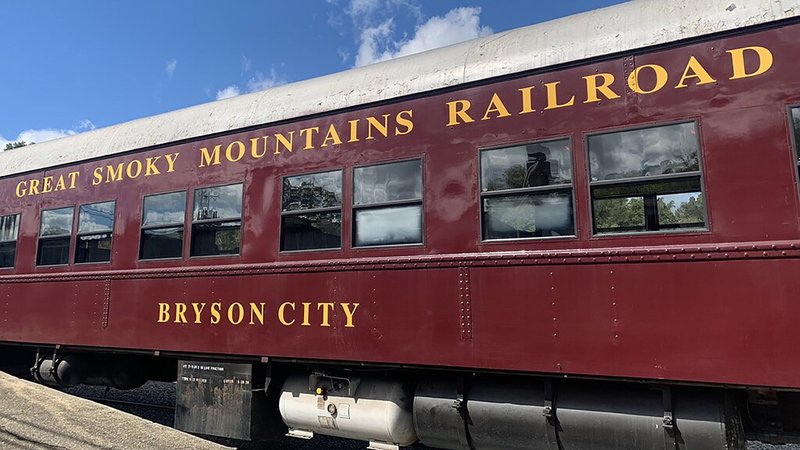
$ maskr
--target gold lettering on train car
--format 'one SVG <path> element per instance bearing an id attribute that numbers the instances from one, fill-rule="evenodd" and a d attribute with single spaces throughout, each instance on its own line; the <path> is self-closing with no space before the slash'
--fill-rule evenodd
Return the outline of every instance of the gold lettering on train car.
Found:
<path id="1" fill-rule="evenodd" d="M 330 327 L 329 316 L 329 312 L 334 309 L 335 305 L 334 303 L 317 303 L 317 311 L 322 310 L 322 317 L 321 321 L 320 326 L 326 327 Z"/>
<path id="2" fill-rule="evenodd" d="M 367 135 L 366 140 L 374 140 L 375 138 L 372 133 L 373 128 L 377 130 L 379 133 L 385 137 L 388 137 L 388 122 L 389 114 L 383 114 L 383 123 L 379 122 L 376 118 L 371 116 L 366 118 L 368 126 L 367 131 Z"/>
<path id="3" fill-rule="evenodd" d="M 730 80 L 745 78 L 756 76 L 764 73 L 772 67 L 773 61 L 773 56 L 770 50 L 764 47 L 758 46 L 753 46 L 729 50 L 725 51 L 731 55 L 732 73 Z M 758 59 L 758 67 L 754 72 L 748 73 L 745 62 L 745 51 L 755 52 Z"/>
<path id="4" fill-rule="evenodd" d="M 654 93 L 662 89 L 666 84 L 668 80 L 668 71 L 663 67 L 656 64 L 645 64 L 634 69 L 628 77 L 628 86 L 633 91 L 640 94 L 649 94 Z M 644 69 L 648 69 L 652 70 L 656 77 L 655 85 L 651 89 L 647 90 L 642 89 L 639 82 L 639 75 Z"/>
<path id="5" fill-rule="evenodd" d="M 451 102 L 447 102 L 448 108 L 448 116 L 449 118 L 447 126 L 452 126 L 459 125 L 463 123 L 470 123 L 474 121 L 467 112 L 471 106 L 471 102 L 468 100 L 456 100 Z"/>
<path id="6" fill-rule="evenodd" d="M 351 143 L 359 141 L 358 134 L 358 124 L 360 121 L 359 119 L 349 120 L 348 123 L 350 126 L 350 138 L 347 143 Z"/>
<path id="7" fill-rule="evenodd" d="M 675 87 L 676 89 L 688 87 L 688 85 L 684 82 L 688 79 L 695 78 L 698 80 L 694 85 L 701 85 L 716 82 L 716 80 L 711 76 L 694 56 L 691 56 L 682 75 L 678 83 Z"/>
<path id="8" fill-rule="evenodd" d="M 195 314 L 195 318 L 194 323 L 196 324 L 200 324 L 202 323 L 201 318 L 202 311 L 203 311 L 206 305 L 206 303 L 192 303 L 193 310 Z"/>
<path id="9" fill-rule="evenodd" d="M 221 302 L 215 302 L 206 310 L 207 302 L 193 302 L 189 309 L 189 303 L 184 302 L 164 303 L 158 303 L 158 312 L 157 323 L 194 324 L 201 325 L 207 323 L 214 325 L 222 323 L 235 326 L 250 325 L 267 325 L 267 302 L 235 302 L 225 305 Z M 296 302 L 287 301 L 280 304 L 276 311 L 275 320 L 285 327 L 297 326 L 320 327 L 331 327 L 333 318 L 337 317 L 336 312 L 341 309 L 344 315 L 345 321 L 344 328 L 355 328 L 355 314 L 360 304 L 356 303 L 327 301 L 319 302 L 302 302 L 302 311 L 298 310 Z M 249 321 L 245 322 L 249 310 Z M 193 318 L 187 316 L 191 313 L 195 314 Z M 298 322 L 302 315 L 302 322 Z"/>
<path id="10" fill-rule="evenodd" d="M 169 312 L 170 308 L 170 304 L 168 303 L 159 303 L 159 315 L 158 322 L 160 323 L 164 323 L 169 321 L 170 319 L 170 314 Z"/>
<path id="11" fill-rule="evenodd" d="M 328 147 L 328 141 L 332 141 L 332 145 L 340 145 L 342 142 L 337 132 L 334 124 L 330 124 L 327 134 L 320 147 Z"/>
<path id="12" fill-rule="evenodd" d="M 241 303 L 235 302 L 228 307 L 227 316 L 230 323 L 234 325 L 238 325 L 243 321 L 245 312 L 244 313 L 244 308 Z M 234 319 L 234 313 L 235 309 L 237 311 L 238 317 Z"/>
<path id="13" fill-rule="evenodd" d="M 15 190 L 15 194 L 17 198 L 39 195 L 71 189 L 75 189 L 80 172 L 74 171 L 66 174 L 52 175 L 45 176 L 41 178 L 22 180 L 17 183 Z"/>
<path id="14" fill-rule="evenodd" d="M 258 144 L 259 138 L 253 138 L 249 141 L 251 141 L 251 156 L 255 159 L 259 159 L 265 156 L 268 152 L 267 148 L 268 142 L 268 136 L 263 136 L 262 138 L 264 142 L 264 149 L 262 153 L 258 153 Z"/>
<path id="15" fill-rule="evenodd" d="M 94 168 L 92 172 L 92 186 L 97 186 L 101 184 L 136 179 L 143 175 L 148 176 L 161 175 L 163 170 L 167 174 L 175 171 L 175 166 L 179 153 L 175 153 L 141 159 L 134 159 L 127 162 L 121 162 L 115 165 L 109 164 Z M 160 170 L 157 164 L 163 156 L 166 168 L 162 166 Z"/>
<path id="16" fill-rule="evenodd" d="M 260 324 L 264 326 L 264 313 L 265 303 L 250 303 L 250 319 L 249 324 L 254 326 L 255 322 L 254 317 Z"/>
<path id="17" fill-rule="evenodd" d="M 352 303 L 353 307 L 354 308 L 350 309 L 350 303 L 341 303 L 341 305 L 346 317 L 346 321 L 345 328 L 351 328 L 355 327 L 353 318 L 356 310 L 360 304 L 358 303 Z"/>
<path id="18" fill-rule="evenodd" d="M 609 73 L 600 73 L 582 77 L 586 82 L 586 86 L 587 92 L 586 99 L 583 103 L 601 102 L 601 99 L 598 94 L 602 94 L 606 99 L 610 100 L 620 98 L 620 96 L 609 87 L 614 83 L 615 77 Z M 598 83 L 599 77 L 603 80 Z"/>
<path id="19" fill-rule="evenodd" d="M 545 85 L 547 92 L 547 106 L 543 109 L 547 110 L 566 107 L 573 106 L 574 104 L 575 96 L 573 95 L 566 103 L 558 104 L 558 95 L 557 86 L 562 82 L 558 81 L 555 81 L 557 82 L 545 83 Z"/>
<path id="20" fill-rule="evenodd" d="M 497 93 L 494 93 L 491 99 L 484 115 L 481 120 L 488 120 L 492 118 L 490 115 L 492 113 L 496 113 L 495 118 L 499 118 L 511 116 L 508 110 L 501 100 Z"/>
<path id="21" fill-rule="evenodd" d="M 245 154 L 246 149 L 244 143 L 240 141 L 233 141 L 227 146 L 226 151 L 226 157 L 229 162 L 237 162 L 243 158 Z M 238 151 L 237 153 L 234 153 L 233 147 L 237 147 Z"/>
<path id="22" fill-rule="evenodd" d="M 187 310 L 187 305 L 184 303 L 175 303 L 175 323 L 189 323 L 186 319 L 185 314 Z"/>
<path id="23" fill-rule="evenodd" d="M 531 113 L 537 111 L 533 108 L 532 95 L 532 91 L 535 86 L 529 86 L 529 87 L 518 89 L 522 96 L 522 108 L 519 114 Z"/>
<path id="24" fill-rule="evenodd" d="M 160 155 L 155 157 L 150 157 L 146 158 L 146 163 L 145 176 L 161 175 L 161 173 L 155 163 L 162 157 Z"/>
<path id="25" fill-rule="evenodd" d="M 293 312 L 297 309 L 294 302 L 285 302 L 280 305 L 278 312 L 278 320 L 285 326 L 290 326 L 295 323 L 295 319 L 291 319 L 291 321 L 287 321 L 285 317 L 285 307 L 290 306 Z"/>
<path id="26" fill-rule="evenodd" d="M 141 175 L 143 168 L 141 161 L 137 160 L 133 160 L 128 163 L 126 170 L 126 174 L 129 179 L 134 179 Z"/>
<path id="27" fill-rule="evenodd" d="M 275 148 L 275 155 L 279 155 L 281 144 L 290 154 L 293 150 L 293 143 L 294 131 L 291 131 L 286 134 L 288 134 L 288 138 L 282 133 L 277 133 L 274 135 L 276 143 Z"/>
<path id="28" fill-rule="evenodd" d="M 201 155 L 201 161 L 199 166 L 200 168 L 213 165 L 220 165 L 220 154 L 221 144 L 217 144 L 213 149 L 211 153 L 209 153 L 208 148 L 204 147 L 200 149 Z"/>
<path id="29" fill-rule="evenodd" d="M 400 131 L 400 128 L 396 126 L 395 129 L 395 135 L 405 135 L 410 133 L 413 129 L 413 110 L 405 110 L 398 113 L 396 117 L 396 121 L 398 125 L 405 127 L 405 131 Z M 347 142 L 352 142 L 351 140 Z"/>
<path id="30" fill-rule="evenodd" d="M 308 128 L 304 128 L 299 131 L 300 136 L 305 139 L 304 150 L 309 150 L 314 148 L 313 140 L 314 134 L 319 132 L 319 127 L 312 127 Z"/>
<path id="31" fill-rule="evenodd" d="M 218 324 L 221 320 L 221 316 L 222 302 L 216 302 L 212 303 L 210 311 L 211 317 L 211 321 L 210 319 L 211 324 Z"/>

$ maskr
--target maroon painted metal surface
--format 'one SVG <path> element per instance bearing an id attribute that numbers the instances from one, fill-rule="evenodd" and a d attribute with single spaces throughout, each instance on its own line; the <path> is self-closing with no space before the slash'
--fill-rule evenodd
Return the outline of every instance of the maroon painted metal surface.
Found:
<path id="1" fill-rule="evenodd" d="M 798 24 L 614 59 L 424 97 L 156 149 L 0 180 L 0 215 L 22 213 L 16 269 L 0 271 L 0 341 L 168 351 L 428 365 L 800 388 L 800 357 L 793 346 L 800 341 L 800 227 L 795 158 L 791 147 L 788 108 L 800 103 Z M 585 140 L 590 133 L 690 120 L 699 124 L 708 231 L 607 236 L 592 236 Z M 577 237 L 481 243 L 480 223 L 478 149 L 563 137 L 572 139 Z M 233 183 L 245 183 L 241 256 L 138 261 L 142 200 L 145 195 Z M 353 166 L 423 157 L 424 245 L 353 249 L 351 215 Z M 281 177 L 343 168 L 343 241 L 341 250 L 280 253 Z M 37 267 L 35 261 L 41 209 L 117 200 L 112 263 Z M 299 136 L 293 151 L 200 168 L 201 149 L 227 143 L 313 127 L 347 130 L 351 121 L 388 114 L 391 118 L 413 109 L 412 132 L 327 146 L 304 150 Z M 160 174 L 92 186 L 94 168 L 160 156 Z M 733 79 L 730 50 L 751 46 L 768 47 L 775 58 L 770 70 L 758 76 Z M 669 73 L 668 86 L 652 94 L 636 94 L 623 86 L 632 69 L 657 63 Z M 75 189 L 18 198 L 15 191 L 20 181 L 79 171 Z M 613 73 L 619 99 L 586 103 L 585 75 Z M 674 89 L 692 55 L 704 65 L 715 82 Z M 476 122 L 448 127 L 448 101 L 471 100 Z M 544 110 L 545 85 L 558 80 L 559 103 L 575 95 L 574 106 Z M 496 93 L 512 114 L 480 120 Z M 533 86 L 535 112 L 517 114 L 526 108 L 519 90 Z M 164 155 L 181 153 L 169 174 Z M 655 84 L 642 71 L 641 87 Z M 176 324 L 180 303 L 186 308 Z"/>

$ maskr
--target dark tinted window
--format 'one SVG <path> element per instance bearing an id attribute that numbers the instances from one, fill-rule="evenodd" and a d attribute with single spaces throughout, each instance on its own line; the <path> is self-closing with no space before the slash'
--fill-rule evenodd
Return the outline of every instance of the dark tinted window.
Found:
<path id="1" fill-rule="evenodd" d="M 696 130 L 694 122 L 590 136 L 588 141 L 594 233 L 607 233 L 659 231 L 682 229 L 702 229 L 706 227 L 704 198 L 701 179 L 699 141 Z"/>
<path id="2" fill-rule="evenodd" d="M 288 177 L 283 178 L 282 196 L 281 251 L 341 248 L 342 170 L 328 172 Z"/>
<path id="3" fill-rule="evenodd" d="M 241 243 L 241 225 L 243 184 L 232 185 L 199 189 L 195 191 L 191 243 L 191 256 L 232 255 L 239 254 Z"/>
<path id="4" fill-rule="evenodd" d="M 482 231 L 484 240 L 530 238 L 575 235 L 573 211 L 572 174 L 572 158 L 569 138 L 490 150 L 484 150 L 480 152 L 481 172 Z"/>
<path id="5" fill-rule="evenodd" d="M 69 263 L 69 249 L 71 241 L 72 226 L 74 211 L 74 207 L 69 207 L 52 210 L 42 211 L 40 233 L 37 252 L 37 265 L 60 265 Z"/>
<path id="6" fill-rule="evenodd" d="M 354 169 L 354 202 L 353 206 L 354 220 L 353 232 L 354 246 L 372 246 L 423 243 L 422 218 L 422 160 L 412 160 L 359 168 Z"/>
<path id="7" fill-rule="evenodd" d="M 110 262 L 111 256 L 115 209 L 114 201 L 86 205 L 82 205 L 79 210 L 78 227 L 75 254 L 75 263 L 104 262 Z"/>
<path id="8" fill-rule="evenodd" d="M 182 256 L 186 199 L 186 192 L 176 192 L 145 197 L 144 201 L 141 238 L 140 245 L 140 259 L 178 258 Z"/>
<path id="9" fill-rule="evenodd" d="M 0 216 L 0 268 L 11 268 L 15 266 L 16 246 L 16 242 L 18 237 L 19 227 L 19 214 L 13 215 Z"/>

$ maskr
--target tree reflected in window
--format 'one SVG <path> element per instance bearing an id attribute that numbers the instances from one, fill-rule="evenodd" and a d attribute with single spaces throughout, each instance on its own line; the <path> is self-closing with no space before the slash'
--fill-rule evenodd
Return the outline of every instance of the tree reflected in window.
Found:
<path id="1" fill-rule="evenodd" d="M 594 233 L 614 233 L 660 231 L 680 229 L 706 229 L 705 201 L 701 182 L 699 141 L 694 122 L 588 136 L 590 176 L 594 229 Z"/>
<path id="2" fill-rule="evenodd" d="M 283 178 L 282 189 L 281 241 L 281 251 L 287 251 L 341 248 L 342 224 L 341 218 L 342 196 L 342 170 L 288 177 Z"/>
<path id="3" fill-rule="evenodd" d="M 19 232 L 19 222 L 20 214 L 12 215 L 0 216 L 0 268 L 13 268 L 15 265 L 16 249 L 16 245 Z"/>

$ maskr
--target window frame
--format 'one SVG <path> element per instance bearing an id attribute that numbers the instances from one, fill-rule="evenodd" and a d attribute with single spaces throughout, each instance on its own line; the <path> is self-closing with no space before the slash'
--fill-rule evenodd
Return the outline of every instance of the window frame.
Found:
<path id="1" fill-rule="evenodd" d="M 793 157 L 795 164 L 795 168 L 794 172 L 796 183 L 800 190 L 800 142 L 796 137 L 794 122 L 794 116 L 793 111 L 798 110 L 798 115 L 800 118 L 800 103 L 798 104 L 789 104 L 787 109 L 789 128 L 789 140 Z"/>
<path id="2" fill-rule="evenodd" d="M 187 238 L 186 227 L 189 196 L 188 188 L 183 190 L 173 190 L 164 192 L 149 194 L 144 194 L 141 198 L 141 214 L 139 222 L 139 235 L 138 256 L 137 261 L 142 262 L 173 260 L 183 260 L 185 257 L 186 244 Z M 184 204 L 183 221 L 167 224 L 151 225 L 147 226 L 143 225 L 145 217 L 145 199 L 149 197 L 172 194 L 176 193 L 184 193 Z M 148 230 L 167 228 L 176 228 L 179 227 L 183 229 L 183 236 L 181 246 L 181 255 L 161 258 L 142 258 L 142 245 L 144 241 L 144 232 Z"/>
<path id="3" fill-rule="evenodd" d="M 705 181 L 705 170 L 703 148 L 702 130 L 699 118 L 694 118 L 679 119 L 662 122 L 649 123 L 630 126 L 621 126 L 584 133 L 584 154 L 585 160 L 591 231 L 590 239 L 605 239 L 623 236 L 652 235 L 697 234 L 706 234 L 712 231 L 709 217 L 708 194 Z M 636 231 L 625 231 L 615 232 L 611 231 L 601 232 L 596 231 L 596 224 L 593 187 L 647 184 L 668 181 L 690 180 L 697 178 L 699 182 L 704 204 L 703 213 L 704 227 L 694 227 Z M 698 170 L 696 171 L 673 174 L 664 174 L 652 176 L 641 176 L 612 180 L 606 180 L 592 181 L 591 176 L 589 138 L 594 136 L 657 128 L 685 124 L 694 124 L 696 135 L 698 162 Z"/>
<path id="4" fill-rule="evenodd" d="M 363 250 L 404 247 L 424 247 L 426 244 L 426 228 L 425 193 L 426 180 L 425 177 L 425 155 L 419 155 L 397 160 L 390 160 L 353 166 L 350 171 L 350 212 L 349 210 L 351 248 L 354 250 Z M 358 169 L 398 163 L 410 162 L 412 161 L 420 161 L 420 169 L 421 195 L 419 199 L 382 202 L 365 205 L 355 205 L 355 171 Z M 375 209 L 399 206 L 414 205 L 419 203 L 421 219 L 420 221 L 421 233 L 421 242 L 410 243 L 356 246 L 356 210 Z"/>
<path id="5" fill-rule="evenodd" d="M 74 230 L 75 244 L 72 256 L 73 265 L 100 264 L 111 264 L 113 257 L 113 253 L 115 230 L 117 219 L 116 199 L 113 199 L 75 205 L 78 213 L 75 219 Z M 114 203 L 114 212 L 111 230 L 106 233 L 97 231 L 80 233 L 80 212 L 82 207 L 105 203 Z M 77 262 L 77 258 L 78 244 L 80 237 L 85 236 L 99 235 L 101 234 L 110 234 L 111 244 L 110 256 L 108 261 L 97 261 Z"/>
<path id="6" fill-rule="evenodd" d="M 576 153 L 572 135 L 564 135 L 544 138 L 539 140 L 529 140 L 505 143 L 500 145 L 478 148 L 476 165 L 477 169 L 479 240 L 479 244 L 505 244 L 515 242 L 551 240 L 577 240 L 579 236 L 579 225 L 576 196 Z M 572 201 L 573 234 L 558 236 L 540 236 L 509 238 L 500 238 L 484 239 L 484 208 L 483 199 L 487 197 L 508 197 L 521 196 L 525 194 L 535 194 L 545 192 L 562 192 L 567 190 L 571 191 Z M 570 147 L 570 158 L 572 166 L 570 183 L 550 186 L 537 186 L 482 192 L 482 152 L 536 144 L 544 144 L 563 140 L 567 140 Z"/>
<path id="7" fill-rule="evenodd" d="M 35 267 L 39 268 L 60 267 L 68 266 L 73 263 L 73 258 L 75 239 L 73 239 L 76 218 L 75 212 L 77 205 L 72 205 L 70 206 L 66 206 L 43 209 L 39 210 L 39 226 L 37 234 L 37 242 L 35 258 Z M 68 234 L 51 235 L 42 237 L 42 227 L 45 212 L 68 209 L 72 209 L 72 218 Z M 69 244 L 67 250 L 67 260 L 65 263 L 51 264 L 41 264 L 39 260 L 42 240 L 43 241 L 59 239 L 65 237 L 69 237 Z"/>
<path id="8" fill-rule="evenodd" d="M 189 259 L 202 258 L 218 258 L 231 257 L 235 258 L 241 256 L 243 245 L 244 212 L 245 202 L 245 184 L 243 181 L 217 185 L 212 185 L 194 188 L 191 193 L 191 198 L 190 200 L 187 191 L 187 201 L 191 207 L 191 216 L 189 220 L 189 233 L 184 232 L 184 241 L 188 233 L 188 255 Z M 238 220 L 234 218 L 220 219 L 209 219 L 195 220 L 194 215 L 194 207 L 196 196 L 198 191 L 207 189 L 227 187 L 241 185 L 241 203 L 240 214 L 238 218 L 239 223 L 239 251 L 234 254 L 200 255 L 193 255 L 192 253 L 194 234 L 194 224 L 208 224 L 232 222 Z M 189 213 L 189 207 L 185 211 L 185 215 Z"/>
<path id="9" fill-rule="evenodd" d="M 344 221 L 345 200 L 346 196 L 345 188 L 346 182 L 345 177 L 346 173 L 344 168 L 337 168 L 333 169 L 326 169 L 310 172 L 304 172 L 288 175 L 280 176 L 280 209 L 279 224 L 280 230 L 279 235 L 278 250 L 280 254 L 287 254 L 311 252 L 326 251 L 342 251 L 344 247 L 345 230 Z M 306 249 L 288 250 L 283 250 L 284 230 L 284 217 L 296 215 L 334 212 L 339 210 L 342 223 L 340 233 L 340 245 L 336 247 Z M 339 206 L 309 209 L 303 210 L 283 211 L 283 198 L 284 192 L 283 181 L 288 178 L 321 174 L 333 172 L 341 172 L 341 184 L 340 189 L 342 198 Z"/>
<path id="10" fill-rule="evenodd" d="M 14 252 L 13 265 L 4 267 L 0 265 L 0 270 L 14 270 L 16 267 L 18 257 L 18 253 L 17 249 L 19 242 L 20 228 L 22 216 L 22 212 L 18 213 L 4 213 L 0 214 L 0 220 L 6 217 L 17 216 L 16 225 L 16 235 L 14 240 L 0 240 L 0 244 L 14 243 Z M 38 246 L 37 251 L 38 253 Z"/>

